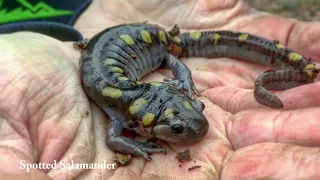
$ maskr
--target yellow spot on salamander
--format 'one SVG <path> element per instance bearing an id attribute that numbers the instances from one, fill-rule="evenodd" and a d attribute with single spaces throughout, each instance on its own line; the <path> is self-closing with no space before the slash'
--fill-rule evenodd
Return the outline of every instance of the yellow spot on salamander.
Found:
<path id="1" fill-rule="evenodd" d="M 105 67 L 106 66 L 115 64 L 117 61 L 113 59 L 109 58 L 107 58 L 104 62 Z"/>
<path id="2" fill-rule="evenodd" d="M 191 104 L 187 101 L 186 102 L 185 100 L 184 105 L 187 109 L 192 109 L 192 108 Z"/>
<path id="3" fill-rule="evenodd" d="M 108 87 L 104 87 L 106 88 L 103 88 L 101 93 L 104 97 L 105 96 L 113 98 L 117 98 L 121 97 L 122 93 L 122 91 L 120 89 L 116 88 Z"/>
<path id="4" fill-rule="evenodd" d="M 214 33 L 213 36 L 213 40 L 214 44 L 217 44 L 217 42 L 220 37 L 221 36 L 217 33 Z"/>
<path id="5" fill-rule="evenodd" d="M 123 77 L 118 77 L 118 80 L 123 81 L 125 81 L 129 79 L 128 77 L 122 76 Z"/>
<path id="6" fill-rule="evenodd" d="M 280 49 L 283 48 L 284 48 L 284 46 L 280 44 L 276 44 L 276 48 Z"/>
<path id="7" fill-rule="evenodd" d="M 181 43 L 181 39 L 177 36 L 176 36 L 173 38 L 176 43 L 180 44 Z"/>
<path id="8" fill-rule="evenodd" d="M 309 77 L 312 77 L 313 75 L 313 70 L 315 69 L 315 65 L 313 64 L 307 64 L 304 69 L 307 73 Z"/>
<path id="9" fill-rule="evenodd" d="M 134 41 L 130 35 L 120 35 L 120 37 L 127 45 L 131 45 L 135 44 Z"/>
<path id="10" fill-rule="evenodd" d="M 142 123 L 144 126 L 148 126 L 149 125 L 154 121 L 155 115 L 152 113 L 146 113 L 142 118 Z"/>
<path id="11" fill-rule="evenodd" d="M 129 111 L 131 115 L 132 113 L 132 115 L 138 112 L 143 106 L 147 104 L 147 101 L 146 100 L 141 98 L 142 99 L 139 99 L 135 100 L 133 104 L 129 107 Z"/>
<path id="12" fill-rule="evenodd" d="M 304 70 L 315 69 L 315 65 L 313 64 L 307 64 L 304 69 Z"/>
<path id="13" fill-rule="evenodd" d="M 160 30 L 159 32 L 159 36 L 161 40 L 161 41 L 166 42 L 166 37 L 164 31 Z"/>
<path id="14" fill-rule="evenodd" d="M 159 82 L 151 82 L 150 84 L 154 86 L 161 86 L 161 83 Z"/>
<path id="15" fill-rule="evenodd" d="M 123 69 L 122 69 L 118 67 L 113 67 L 112 70 L 112 72 L 117 73 L 123 73 Z"/>
<path id="16" fill-rule="evenodd" d="M 248 38 L 248 34 L 247 33 L 243 33 L 245 34 L 242 34 L 238 37 L 239 41 L 244 41 Z"/>
<path id="17" fill-rule="evenodd" d="M 294 61 L 299 61 L 303 58 L 302 57 L 300 54 L 293 52 L 294 53 L 290 53 L 288 56 L 289 60 Z"/>
<path id="18" fill-rule="evenodd" d="M 309 77 L 312 77 L 313 75 L 313 71 L 312 70 L 308 70 L 306 71 Z"/>
<path id="19" fill-rule="evenodd" d="M 165 112 L 165 117 L 169 119 L 176 117 L 175 116 L 173 112 L 173 109 L 166 109 Z"/>
<path id="20" fill-rule="evenodd" d="M 149 32 L 145 30 L 142 30 L 140 33 L 142 38 L 144 42 L 149 43 L 153 42 L 152 41 L 152 39 Z"/>
<path id="21" fill-rule="evenodd" d="M 200 32 L 190 32 L 190 37 L 192 37 L 194 39 L 199 39 L 201 37 L 202 33 Z"/>

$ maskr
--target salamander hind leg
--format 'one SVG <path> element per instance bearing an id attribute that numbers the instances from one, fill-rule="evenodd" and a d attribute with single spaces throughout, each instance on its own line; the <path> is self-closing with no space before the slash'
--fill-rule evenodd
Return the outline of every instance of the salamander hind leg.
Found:
<path id="1" fill-rule="evenodd" d="M 186 65 L 182 63 L 179 59 L 174 56 L 170 54 L 169 54 L 168 58 L 165 60 L 164 65 L 167 68 L 171 70 L 175 78 L 175 79 L 166 78 L 163 80 L 171 84 L 172 84 L 181 90 L 185 90 L 187 94 L 191 97 L 193 91 L 196 95 L 200 96 L 200 94 L 198 90 L 196 88 L 193 81 L 191 76 L 191 72 Z"/>
<path id="2" fill-rule="evenodd" d="M 150 161 L 151 159 L 149 153 L 166 153 L 166 151 L 158 145 L 152 142 L 146 141 L 148 142 L 139 142 L 135 140 L 122 136 L 121 137 L 121 133 L 123 129 L 123 124 L 121 123 L 125 122 L 125 120 L 123 115 L 119 114 L 111 109 L 106 107 L 103 107 L 104 111 L 110 116 L 111 120 L 107 130 L 106 141 L 107 146 L 112 150 L 118 152 L 128 154 L 132 154 L 136 156 L 141 156 L 145 158 L 146 160 Z"/>
<path id="3" fill-rule="evenodd" d="M 255 83 L 254 94 L 255 99 L 259 102 L 259 103 L 272 108 L 279 109 L 284 107 L 284 106 L 280 99 L 275 95 L 268 91 L 269 90 L 284 90 L 288 89 L 313 82 L 313 78 L 307 71 L 293 70 L 283 70 L 271 71 L 269 70 L 264 73 L 258 77 Z"/>

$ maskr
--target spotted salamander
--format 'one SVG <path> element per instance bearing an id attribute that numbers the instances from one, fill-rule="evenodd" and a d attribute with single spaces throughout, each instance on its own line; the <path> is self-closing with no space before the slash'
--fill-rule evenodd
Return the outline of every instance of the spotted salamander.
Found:
<path id="1" fill-rule="evenodd" d="M 282 102 L 267 89 L 286 89 L 313 82 L 318 72 L 315 67 L 310 61 L 299 54 L 281 45 L 275 41 L 271 41 L 246 33 L 226 31 L 213 31 L 181 33 L 176 25 L 172 30 L 168 31 L 159 26 L 146 23 L 134 23 L 132 24 L 124 24 L 108 28 L 97 34 L 89 40 L 77 43 L 82 51 L 80 61 L 80 73 L 84 89 L 90 98 L 110 117 L 111 121 L 107 129 L 106 142 L 107 146 L 114 151 L 142 156 L 147 160 L 151 160 L 149 153 L 161 152 L 166 153 L 164 149 L 154 142 L 139 142 L 121 135 L 123 129 L 128 129 L 148 137 L 154 137 L 175 143 L 192 143 L 200 141 L 207 134 L 209 124 L 203 113 L 205 106 L 201 101 L 191 98 L 192 93 L 200 95 L 192 80 L 190 70 L 178 58 L 183 57 L 230 57 L 248 60 L 270 66 L 273 70 L 264 73 L 256 80 L 254 94 L 257 101 L 272 108 L 283 108 Z M 174 78 L 159 82 L 144 83 L 139 81 L 143 76 L 161 67 L 167 68 L 172 71 Z M 179 53 L 173 53 L 172 49 L 180 49 Z"/>

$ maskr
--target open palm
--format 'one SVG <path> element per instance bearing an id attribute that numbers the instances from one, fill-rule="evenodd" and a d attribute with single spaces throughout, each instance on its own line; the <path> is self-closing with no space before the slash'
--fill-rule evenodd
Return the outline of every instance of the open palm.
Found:
<path id="1" fill-rule="evenodd" d="M 185 146 L 163 142 L 160 144 L 168 151 L 167 155 L 153 153 L 151 162 L 147 162 L 142 158 L 134 158 L 128 166 L 116 168 L 115 170 L 77 170 L 73 169 L 33 170 L 37 174 L 42 173 L 57 179 L 71 179 L 75 177 L 89 179 L 135 179 L 141 177 L 145 179 L 251 179 L 319 179 L 319 163 L 320 115 L 320 86 L 319 82 L 275 93 L 283 101 L 285 108 L 281 110 L 274 110 L 261 105 L 255 101 L 252 90 L 255 79 L 268 68 L 242 61 L 226 58 L 209 59 L 201 58 L 190 58 L 181 60 L 191 69 L 194 82 L 204 97 L 200 98 L 206 105 L 205 114 L 210 124 L 209 131 L 205 139 L 196 144 Z M 78 163 L 99 163 L 105 160 L 112 164 L 114 153 L 105 146 L 106 115 L 87 99 L 80 85 L 78 70 L 79 52 L 73 49 L 71 43 L 63 43 L 45 36 L 31 33 L 19 33 L 0 37 L 1 56 L 0 65 L 1 82 L 0 87 L 1 133 L 2 153 L 0 170 L 7 172 L 25 172 L 19 168 L 20 159 L 30 163 L 37 162 L 51 163 L 55 160 L 74 161 Z M 147 21 L 170 29 L 177 23 L 183 32 L 195 30 L 222 29 L 227 30 L 244 31 L 271 39 L 276 39 L 285 45 L 312 59 L 317 63 L 320 47 L 316 44 L 320 39 L 320 23 L 304 23 L 254 11 L 243 0 L 197 0 L 147 1 L 129 1 L 121 0 L 115 1 L 95 0 L 84 14 L 79 19 L 75 27 L 88 38 L 107 27 L 125 23 Z M 145 81 L 161 80 L 165 77 L 172 77 L 171 71 L 160 69 L 144 78 Z M 194 160 L 180 164 L 175 159 L 175 154 L 189 148 Z M 188 168 L 199 164 L 201 168 L 188 172 Z"/>

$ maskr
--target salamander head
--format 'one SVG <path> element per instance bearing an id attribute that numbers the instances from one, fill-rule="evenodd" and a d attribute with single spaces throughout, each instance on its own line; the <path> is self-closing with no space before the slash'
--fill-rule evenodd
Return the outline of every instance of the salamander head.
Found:
<path id="1" fill-rule="evenodd" d="M 192 143 L 200 141 L 207 134 L 209 125 L 207 119 L 202 113 L 205 107 L 201 101 L 197 100 L 193 100 L 188 97 L 179 93 L 177 94 L 172 94 L 173 96 L 171 100 L 163 104 L 162 113 L 153 128 L 153 132 L 156 137 L 164 140 L 169 142 L 185 144 L 188 143 Z"/>

